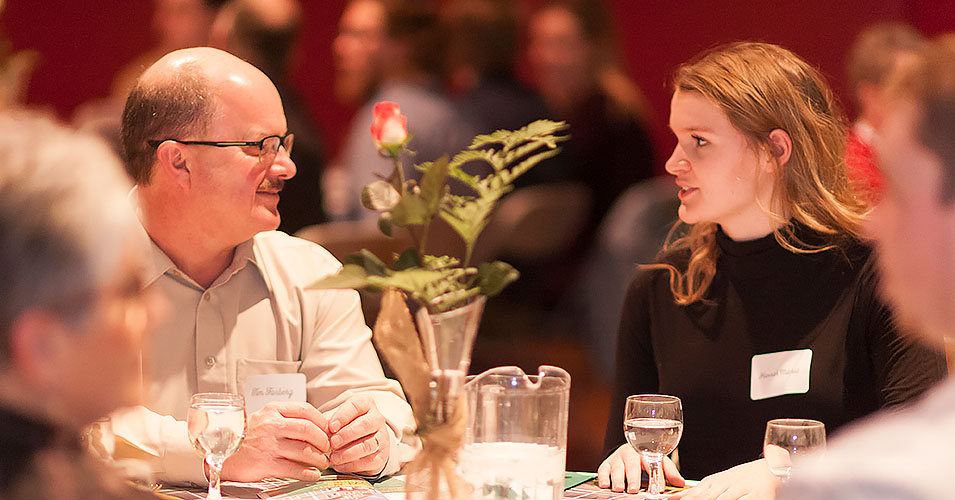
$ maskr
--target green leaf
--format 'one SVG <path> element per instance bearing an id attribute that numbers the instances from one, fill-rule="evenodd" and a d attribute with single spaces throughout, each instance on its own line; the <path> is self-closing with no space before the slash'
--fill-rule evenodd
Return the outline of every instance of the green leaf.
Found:
<path id="1" fill-rule="evenodd" d="M 368 275 L 375 276 L 386 276 L 392 273 L 385 263 L 372 253 L 366 249 L 362 249 L 360 252 L 348 255 L 343 259 L 345 263 L 361 267 Z"/>
<path id="2" fill-rule="evenodd" d="M 542 161 L 555 156 L 561 151 L 558 149 L 543 151 L 524 160 L 506 172 L 501 173 L 506 176 L 506 181 L 508 184 L 512 183 L 515 179 L 522 175 Z"/>
<path id="3" fill-rule="evenodd" d="M 460 266 L 461 263 L 459 259 L 451 256 L 437 256 L 423 255 L 423 267 L 424 267 L 430 270 L 441 270 Z"/>
<path id="4" fill-rule="evenodd" d="M 400 254 L 396 260 L 393 267 L 397 271 L 398 271 L 420 267 L 420 260 L 418 250 L 412 247 L 407 249 Z"/>
<path id="5" fill-rule="evenodd" d="M 419 167 L 423 172 L 420 184 L 420 194 L 427 207 L 428 213 L 428 219 L 433 218 L 440 206 L 441 199 L 445 192 L 445 188 L 449 171 L 449 161 L 447 156 L 443 156 L 436 161 L 426 163 Z"/>
<path id="6" fill-rule="evenodd" d="M 479 235 L 489 222 L 489 217 L 493 209 L 498 197 L 486 195 L 482 197 L 470 197 L 450 196 L 441 211 L 440 215 L 464 241 L 467 247 L 473 247 Z"/>
<path id="7" fill-rule="evenodd" d="M 378 224 L 379 230 L 385 235 L 389 237 L 393 237 L 393 228 L 392 217 L 390 212 L 384 212 L 379 215 Z"/>
<path id="8" fill-rule="evenodd" d="M 390 210 L 401 201 L 401 194 L 388 182 L 380 180 L 364 186 L 361 192 L 361 202 L 366 208 L 380 212 Z"/>
<path id="9" fill-rule="evenodd" d="M 388 276 L 368 276 L 368 282 L 372 285 L 380 288 L 393 287 L 398 288 L 412 294 L 420 299 L 426 287 L 432 283 L 440 280 L 446 275 L 438 271 L 432 271 L 419 268 L 413 268 L 394 272 Z"/>
<path id="10" fill-rule="evenodd" d="M 392 222 L 399 227 L 405 227 L 409 225 L 419 225 L 424 223 L 428 218 L 429 211 L 428 206 L 425 200 L 421 195 L 409 192 L 402 197 L 400 202 L 395 207 L 391 209 Z"/>
<path id="11" fill-rule="evenodd" d="M 478 266 L 478 271 L 475 277 L 475 284 L 480 290 L 480 294 L 490 297 L 498 294 L 508 285 L 519 278 L 519 272 L 512 266 L 504 262 L 498 261 L 490 263 L 483 263 Z"/>
<path id="12" fill-rule="evenodd" d="M 498 130 L 491 134 L 479 135 L 472 142 L 470 149 L 478 149 L 493 144 L 502 144 L 509 147 L 529 140 L 539 140 L 552 147 L 556 147 L 556 142 L 560 141 L 563 136 L 554 135 L 570 127 L 564 122 L 556 122 L 548 120 L 537 120 L 516 131 Z"/>
<path id="13" fill-rule="evenodd" d="M 346 264 L 338 273 L 327 276 L 314 282 L 306 287 L 309 289 L 346 289 L 351 288 L 356 289 L 369 287 L 368 276 L 363 267 L 353 264 Z"/>
<path id="14" fill-rule="evenodd" d="M 476 288 L 463 289 L 463 288 L 451 290 L 447 292 L 428 299 L 427 306 L 430 312 L 434 313 L 438 313 L 450 310 L 474 296 L 480 293 L 480 289 Z"/>

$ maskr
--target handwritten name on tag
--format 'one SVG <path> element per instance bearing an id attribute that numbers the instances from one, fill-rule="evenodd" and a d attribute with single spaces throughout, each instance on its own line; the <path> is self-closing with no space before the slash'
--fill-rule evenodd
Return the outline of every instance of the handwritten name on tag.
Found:
<path id="1" fill-rule="evenodd" d="M 244 395 L 246 402 L 246 413 L 252 413 L 262 408 L 265 404 L 275 401 L 306 401 L 306 376 L 302 373 L 286 374 L 251 375 L 245 378 Z"/>
<path id="2" fill-rule="evenodd" d="M 788 394 L 805 394 L 809 389 L 812 353 L 811 349 L 803 349 L 755 355 L 752 359 L 751 368 L 751 387 L 750 396 L 752 400 L 760 400 Z"/>

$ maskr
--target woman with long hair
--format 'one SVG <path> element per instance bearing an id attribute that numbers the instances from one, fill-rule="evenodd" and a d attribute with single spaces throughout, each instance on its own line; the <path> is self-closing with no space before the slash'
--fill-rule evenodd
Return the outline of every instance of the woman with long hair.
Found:
<path id="1" fill-rule="evenodd" d="M 599 468 L 599 485 L 617 490 L 639 488 L 641 460 L 630 446 L 623 443 L 623 404 L 628 394 L 669 393 L 682 399 L 686 424 L 678 451 L 679 474 L 667 462 L 668 478 L 680 485 L 683 477 L 700 478 L 759 458 L 766 421 L 782 416 L 822 420 L 829 431 L 873 411 L 909 400 L 945 375 L 944 357 L 899 337 L 890 313 L 876 294 L 875 264 L 859 230 L 869 208 L 850 185 L 844 162 L 846 125 L 821 74 L 792 52 L 771 44 L 740 42 L 712 49 L 677 69 L 669 125 L 679 141 L 665 166 L 679 187 L 681 230 L 676 230 L 655 264 L 643 266 L 629 288 L 619 332 L 614 398 L 605 442 L 611 454 Z M 705 479 L 688 498 L 735 498 L 752 486 L 745 480 L 721 481 L 719 474 Z M 773 488 L 771 474 L 763 462 L 752 462 L 745 471 L 763 478 L 762 491 Z"/>

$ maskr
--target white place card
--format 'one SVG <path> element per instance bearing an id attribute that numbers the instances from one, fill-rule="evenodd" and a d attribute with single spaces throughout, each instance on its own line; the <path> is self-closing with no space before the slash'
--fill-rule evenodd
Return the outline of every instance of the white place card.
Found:
<path id="1" fill-rule="evenodd" d="M 252 413 L 262 408 L 265 404 L 275 401 L 306 401 L 306 376 L 302 373 L 292 373 L 290 374 L 279 374 L 251 375 L 246 377 L 244 385 L 244 395 L 246 403 L 246 413 Z"/>
<path id="2" fill-rule="evenodd" d="M 760 400 L 788 394 L 804 394 L 809 390 L 812 353 L 811 349 L 799 349 L 801 350 L 784 351 L 757 355 L 753 356 L 751 366 L 751 387 L 750 396 L 752 400 Z"/>

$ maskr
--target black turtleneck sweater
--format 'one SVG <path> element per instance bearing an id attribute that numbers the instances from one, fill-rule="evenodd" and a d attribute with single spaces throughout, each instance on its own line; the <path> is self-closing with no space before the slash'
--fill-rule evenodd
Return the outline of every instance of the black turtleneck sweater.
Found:
<path id="1" fill-rule="evenodd" d="M 809 418 L 823 421 L 829 434 L 841 425 L 883 407 L 901 403 L 919 394 L 945 375 L 945 356 L 899 337 L 889 311 L 876 296 L 876 274 L 870 249 L 859 244 L 812 254 L 796 254 L 781 247 L 771 234 L 755 241 L 735 242 L 720 231 L 716 235 L 719 252 L 716 277 L 707 293 L 710 304 L 675 305 L 665 270 L 641 270 L 630 285 L 619 329 L 616 380 L 605 442 L 608 452 L 625 442 L 622 425 L 625 399 L 629 394 L 664 393 L 682 398 L 685 426 L 679 449 L 681 472 L 686 478 L 696 479 L 760 457 L 766 421 L 777 417 Z M 751 362 L 754 355 L 811 348 L 810 385 L 808 393 L 784 395 L 754 401 L 750 397 Z M 663 260 L 685 270 L 689 255 L 687 251 L 663 256 Z M 805 230 L 798 232 L 805 242 L 818 241 L 818 236 Z"/>

